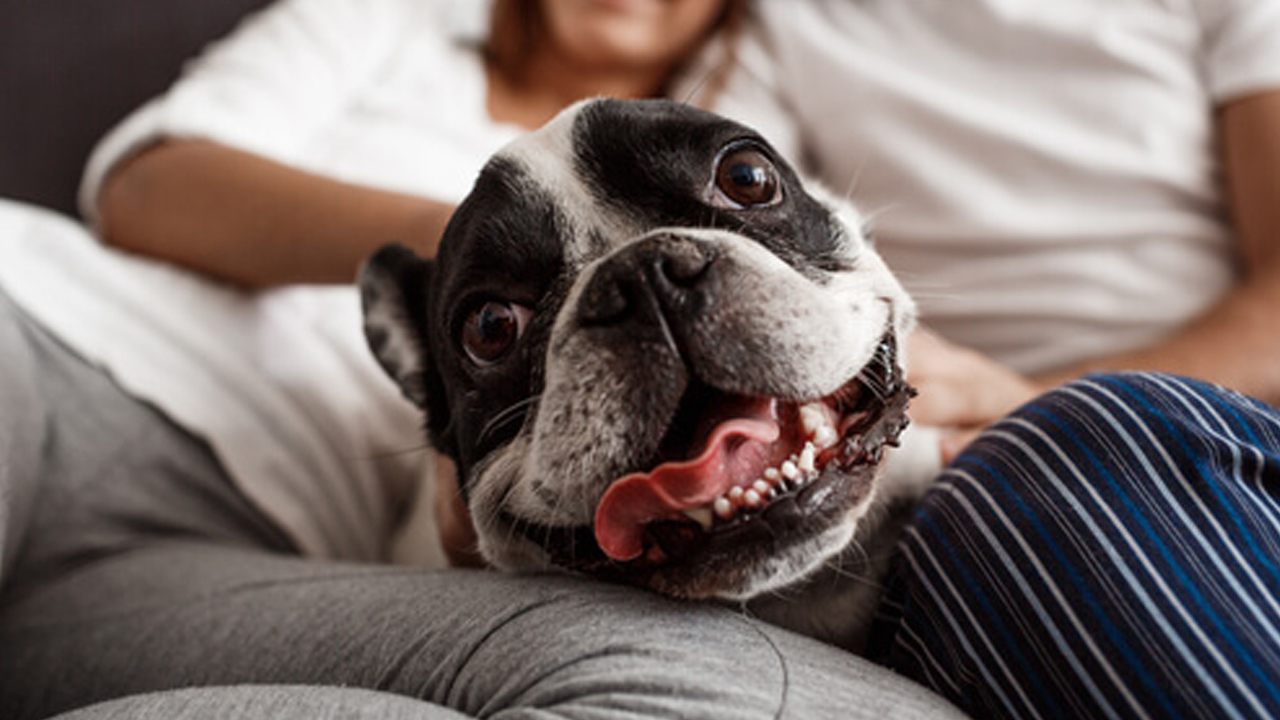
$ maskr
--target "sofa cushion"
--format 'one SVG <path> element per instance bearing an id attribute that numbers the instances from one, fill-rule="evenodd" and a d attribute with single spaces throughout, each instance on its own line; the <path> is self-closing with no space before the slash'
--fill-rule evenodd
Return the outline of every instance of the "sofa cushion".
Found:
<path id="1" fill-rule="evenodd" d="M 42 0 L 0 3 L 0 195 L 35 203 L 74 215 L 77 184 L 89 152 L 104 133 L 131 110 L 166 88 L 176 77 L 184 59 L 196 53 L 205 43 L 228 32 L 246 12 L 267 4 L 268 0 Z"/>

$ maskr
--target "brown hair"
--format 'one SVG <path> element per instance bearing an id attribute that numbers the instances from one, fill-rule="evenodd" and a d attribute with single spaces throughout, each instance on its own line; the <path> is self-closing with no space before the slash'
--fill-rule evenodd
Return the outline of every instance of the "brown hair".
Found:
<path id="1" fill-rule="evenodd" d="M 491 12 L 489 37 L 483 48 L 485 60 L 507 77 L 523 82 L 527 63 L 544 32 L 541 0 L 494 0 Z M 723 58 L 700 84 L 697 93 L 703 106 L 711 105 L 725 86 L 730 71 L 736 60 L 737 39 L 750 11 L 749 0 L 728 0 L 704 41 L 719 32 L 723 34 L 726 50 Z M 664 84 L 669 84 L 688 64 L 681 63 L 672 72 Z"/>
<path id="2" fill-rule="evenodd" d="M 543 32 L 540 0 L 495 0 L 492 5 L 489 36 L 483 47 L 484 59 L 508 77 L 523 79 L 523 69 L 528 58 L 532 55 L 536 39 Z"/>

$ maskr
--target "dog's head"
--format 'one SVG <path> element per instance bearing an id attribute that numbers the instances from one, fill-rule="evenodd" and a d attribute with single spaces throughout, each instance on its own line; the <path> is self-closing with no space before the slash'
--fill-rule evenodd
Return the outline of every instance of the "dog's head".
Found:
<path id="1" fill-rule="evenodd" d="M 490 161 L 447 227 L 436 261 L 424 261 L 398 245 L 382 249 L 366 265 L 361 278 L 369 342 L 385 369 L 425 413 L 432 442 L 455 459 L 485 557 L 504 569 L 558 567 L 605 575 L 683 597 L 744 598 L 791 583 L 847 545 L 873 494 L 883 444 L 896 441 L 909 392 L 902 380 L 895 347 L 914 317 L 911 302 L 869 245 L 853 208 L 807 191 L 785 161 L 757 133 L 724 118 L 670 102 L 598 100 L 575 105 L 542 129 L 506 147 Z"/>

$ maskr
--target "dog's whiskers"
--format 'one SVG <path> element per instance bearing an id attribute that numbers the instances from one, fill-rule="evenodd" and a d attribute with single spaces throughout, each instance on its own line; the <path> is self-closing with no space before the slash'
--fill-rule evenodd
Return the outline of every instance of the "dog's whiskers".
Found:
<path id="1" fill-rule="evenodd" d="M 900 209 L 900 204 L 890 203 L 871 211 L 863 212 L 861 216 L 862 224 L 861 229 L 867 233 L 871 233 L 881 218 L 883 216 Z"/>
<path id="2" fill-rule="evenodd" d="M 508 485 L 497 502 L 491 503 L 485 518 L 473 518 L 478 527 L 484 526 L 491 527 L 497 527 L 502 515 L 501 508 L 508 507 L 511 496 L 515 491 L 516 487 L 514 483 Z M 529 523 L 519 517 L 509 516 L 512 521 L 507 528 L 504 544 L 509 545 L 513 544 L 518 536 L 523 533 L 522 526 Z"/>
<path id="3" fill-rule="evenodd" d="M 540 400 L 541 394 L 535 394 L 511 405 L 495 414 L 482 428 L 477 437 L 477 444 L 483 444 L 493 432 L 497 431 L 517 420 L 522 422 L 527 415 L 531 406 Z"/>
<path id="4" fill-rule="evenodd" d="M 804 589 L 798 586 L 785 586 L 773 589 L 766 593 L 771 598 L 785 602 L 793 601 L 804 596 Z"/>
<path id="5" fill-rule="evenodd" d="M 885 590 L 885 585 L 875 580 L 866 572 L 858 568 L 870 568 L 875 566 L 877 560 L 871 556 L 860 543 L 854 542 L 846 549 L 846 555 L 828 559 L 825 563 L 826 568 L 838 577 L 854 583 L 880 591 Z M 850 561 L 849 555 L 856 555 L 856 560 Z"/>
<path id="6" fill-rule="evenodd" d="M 715 74 L 715 70 L 711 70 L 702 74 L 698 81 L 685 93 L 684 97 L 680 100 L 680 104 L 692 107 L 700 107 L 696 99 L 709 85 Z"/>
<path id="7" fill-rule="evenodd" d="M 871 366 L 879 364 L 874 362 L 862 370 L 857 376 L 862 386 L 873 395 L 877 401 L 884 402 L 889 398 L 892 392 L 890 381 L 882 376 L 880 368 Z"/>
<path id="8" fill-rule="evenodd" d="M 570 493 L 566 492 L 562 492 L 556 495 L 555 502 L 551 509 L 552 510 L 551 517 L 556 518 L 564 517 L 563 512 L 565 504 L 570 498 Z M 568 551 L 567 555 L 571 566 L 576 565 L 578 560 L 577 537 L 571 533 L 568 537 L 569 543 Z"/>
<path id="9" fill-rule="evenodd" d="M 863 376 L 861 379 L 864 385 L 875 397 L 879 401 L 883 402 L 889 397 L 889 389 L 884 381 L 877 378 Z"/>
<path id="10" fill-rule="evenodd" d="M 863 157 L 859 162 L 857 167 L 851 177 L 844 190 L 843 198 L 848 202 L 852 203 L 859 187 L 868 161 L 867 157 Z"/>
<path id="11" fill-rule="evenodd" d="M 396 458 L 411 455 L 430 452 L 435 449 L 431 444 L 426 442 L 399 448 L 390 448 L 371 453 L 358 455 L 359 459 L 376 461 L 385 459 Z M 349 458 L 353 456 L 345 456 Z"/>

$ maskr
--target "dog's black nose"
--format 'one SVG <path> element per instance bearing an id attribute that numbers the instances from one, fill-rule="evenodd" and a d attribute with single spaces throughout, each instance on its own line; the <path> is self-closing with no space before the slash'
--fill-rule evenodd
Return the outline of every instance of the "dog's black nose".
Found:
<path id="1" fill-rule="evenodd" d="M 621 323 L 629 320 L 674 321 L 702 311 L 707 303 L 706 281 L 716 257 L 716 249 L 705 241 L 672 233 L 661 233 L 644 238 L 617 252 L 597 267 L 580 297 L 578 311 L 580 320 L 587 325 L 603 325 Z"/>

